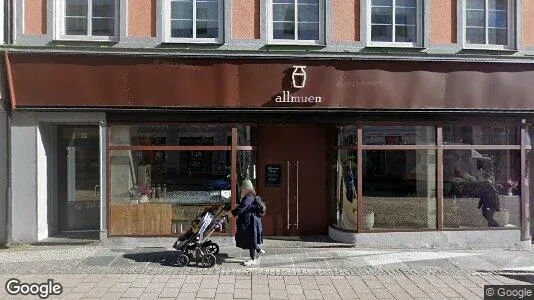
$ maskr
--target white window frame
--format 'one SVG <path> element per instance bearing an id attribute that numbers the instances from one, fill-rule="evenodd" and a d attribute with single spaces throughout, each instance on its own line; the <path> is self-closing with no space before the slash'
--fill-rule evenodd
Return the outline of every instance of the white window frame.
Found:
<path id="1" fill-rule="evenodd" d="M 168 43 L 195 43 L 218 44 L 222 44 L 224 40 L 224 2 L 230 0 L 218 0 L 218 38 L 185 38 L 171 37 L 171 0 L 163 0 L 162 10 L 162 19 L 163 42 Z M 196 4 L 197 0 L 193 0 L 193 36 L 196 36 Z"/>
<path id="2" fill-rule="evenodd" d="M 367 26 L 366 27 L 367 41 L 366 43 L 368 47 L 390 47 L 413 48 L 423 47 L 423 14 L 424 10 L 423 5 L 423 0 L 416 0 L 417 11 L 416 14 L 417 21 L 416 22 L 417 29 L 416 34 L 417 42 L 399 42 L 393 41 L 389 42 L 377 41 L 372 41 L 372 0 L 366 0 L 366 13 L 367 11 L 366 22 Z M 392 35 L 394 41 L 396 36 L 395 34 L 396 20 L 395 10 L 396 0 L 393 0 L 392 5 L 393 12 L 392 13 Z"/>
<path id="3" fill-rule="evenodd" d="M 285 39 L 273 39 L 273 0 L 267 0 L 267 43 L 277 45 L 325 45 L 325 4 L 326 0 L 319 0 L 319 40 L 297 40 L 298 32 L 298 0 L 295 0 L 295 39 L 291 40 Z"/>
<path id="4" fill-rule="evenodd" d="M 494 50 L 512 50 L 516 48 L 515 41 L 515 33 L 516 31 L 515 24 L 517 17 L 514 0 L 507 0 L 508 14 L 508 45 L 499 45 L 487 44 L 488 40 L 488 8 L 488 0 L 485 0 L 485 22 L 486 44 L 472 44 L 466 42 L 467 16 L 467 1 L 463 0 L 461 5 L 462 17 L 462 28 L 461 41 L 464 49 L 471 49 Z"/>
<path id="5" fill-rule="evenodd" d="M 115 35 L 111 36 L 92 36 L 92 0 L 88 0 L 88 28 L 87 35 L 67 35 L 65 25 L 65 12 L 66 7 L 65 4 L 65 0 L 56 0 L 54 8 L 55 22 L 55 38 L 59 40 L 82 41 L 94 41 L 113 42 L 118 41 L 119 38 L 120 22 L 119 18 L 120 14 L 120 0 L 114 0 L 115 4 L 114 21 L 114 31 Z"/>

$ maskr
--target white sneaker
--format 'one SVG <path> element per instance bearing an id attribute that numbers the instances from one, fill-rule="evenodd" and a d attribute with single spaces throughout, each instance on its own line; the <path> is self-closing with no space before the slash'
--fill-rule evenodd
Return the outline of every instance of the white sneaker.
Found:
<path id="1" fill-rule="evenodd" d="M 265 250 L 261 249 L 258 251 L 260 254 L 265 254 Z"/>
<path id="2" fill-rule="evenodd" d="M 243 265 L 246 266 L 256 265 L 257 263 L 257 261 L 255 260 L 250 259 L 250 260 L 244 262 Z"/>

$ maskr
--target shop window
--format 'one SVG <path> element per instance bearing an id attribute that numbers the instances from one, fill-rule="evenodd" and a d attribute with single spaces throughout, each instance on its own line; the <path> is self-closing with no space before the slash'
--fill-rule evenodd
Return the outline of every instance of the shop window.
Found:
<path id="1" fill-rule="evenodd" d="M 110 154 L 110 234 L 115 235 L 165 235 L 178 234 L 188 229 L 191 223 L 206 207 L 219 206 L 230 202 L 231 186 L 229 151 L 210 151 L 206 150 L 182 151 L 162 151 L 163 160 L 153 160 L 152 151 L 112 150 Z M 221 231 L 227 231 L 228 227 L 224 225 Z"/>
<path id="2" fill-rule="evenodd" d="M 356 147 L 358 142 L 357 137 L 357 126 L 342 126 L 337 128 L 337 141 L 336 145 L 340 148 L 335 149 L 333 160 L 331 166 L 332 173 L 331 177 L 333 203 L 334 206 L 332 210 L 335 214 L 332 216 L 333 224 L 340 228 L 352 230 L 357 230 L 357 154 Z"/>
<path id="3" fill-rule="evenodd" d="M 444 228 L 507 227 L 520 227 L 520 197 L 521 191 L 520 184 L 520 152 L 512 150 L 479 150 L 467 149 L 463 150 L 444 150 Z"/>
<path id="4" fill-rule="evenodd" d="M 377 151 L 363 151 L 363 218 L 364 230 L 374 230 L 378 229 L 391 230 L 437 229 L 436 167 L 436 150 L 379 150 Z"/>
<path id="5" fill-rule="evenodd" d="M 336 157 L 332 167 L 334 175 L 332 182 L 334 186 L 333 192 L 336 214 L 333 219 L 337 227 L 352 230 L 357 230 L 357 155 L 356 150 L 342 149 L 338 149 L 336 152 Z"/>
<path id="6" fill-rule="evenodd" d="M 238 136 L 238 145 L 241 146 L 255 146 L 257 142 L 257 128 L 254 126 L 243 125 L 239 125 L 237 126 Z"/>
<path id="7" fill-rule="evenodd" d="M 116 40 L 118 34 L 118 24 L 119 0 L 62 0 L 56 2 L 56 9 L 58 18 L 56 23 L 58 26 L 57 31 L 57 38 L 62 39 L 99 40 L 98 41 Z"/>
<path id="8" fill-rule="evenodd" d="M 422 1 L 418 0 L 369 0 L 369 20 L 368 33 L 371 46 L 390 46 L 394 45 L 405 46 L 420 46 L 422 38 Z"/>
<path id="9" fill-rule="evenodd" d="M 112 125 L 110 131 L 110 135 L 111 145 L 116 146 L 187 146 L 231 146 L 231 127 L 223 125 L 205 125 L 188 125 L 184 126 L 174 125 Z"/>
<path id="10" fill-rule="evenodd" d="M 512 0 L 466 0 L 464 3 L 464 39 L 465 43 L 468 47 L 495 48 L 511 48 L 513 44 L 514 5 Z"/>
<path id="11" fill-rule="evenodd" d="M 323 43 L 323 31 L 324 0 L 269 0 L 269 41 L 273 43 L 299 43 L 319 44 Z"/>
<path id="12" fill-rule="evenodd" d="M 435 127 L 425 126 L 369 126 L 364 128 L 363 132 L 365 145 L 435 145 L 436 141 L 436 131 Z"/>
<path id="13" fill-rule="evenodd" d="M 222 41 L 223 33 L 223 0 L 164 0 L 163 10 L 165 33 L 165 38 L 167 42 L 199 42 L 218 43 Z"/>
<path id="14" fill-rule="evenodd" d="M 453 145 L 518 145 L 520 144 L 518 132 L 518 128 L 514 126 L 449 126 L 443 128 L 443 134 L 444 144 Z"/>

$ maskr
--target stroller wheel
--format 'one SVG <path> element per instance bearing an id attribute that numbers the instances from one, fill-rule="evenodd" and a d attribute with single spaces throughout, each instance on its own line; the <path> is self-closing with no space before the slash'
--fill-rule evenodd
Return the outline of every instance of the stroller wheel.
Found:
<path id="1" fill-rule="evenodd" d="M 219 248 L 218 244 L 214 243 L 210 243 L 210 244 L 206 246 L 206 251 L 211 254 L 216 255 L 218 254 L 220 249 Z"/>
<path id="2" fill-rule="evenodd" d="M 209 267 L 209 268 L 213 267 L 216 263 L 216 257 L 212 254 L 208 253 L 203 256 L 202 255 L 201 261 L 203 266 L 205 267 Z"/>
<path id="3" fill-rule="evenodd" d="M 188 265 L 190 261 L 189 257 L 185 254 L 182 253 L 178 255 L 177 262 L 177 266 L 182 267 L 186 266 Z"/>

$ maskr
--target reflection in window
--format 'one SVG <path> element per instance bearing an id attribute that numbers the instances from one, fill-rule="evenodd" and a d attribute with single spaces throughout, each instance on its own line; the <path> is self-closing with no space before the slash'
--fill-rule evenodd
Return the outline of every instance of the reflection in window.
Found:
<path id="1" fill-rule="evenodd" d="M 443 128 L 443 138 L 445 144 L 457 144 L 480 145 L 519 145 L 518 128 L 514 126 L 451 126 Z"/>
<path id="2" fill-rule="evenodd" d="M 378 42 L 402 42 L 417 43 L 418 23 L 418 5 L 420 5 L 418 0 L 371 0 L 371 40 Z"/>
<path id="3" fill-rule="evenodd" d="M 334 175 L 333 181 L 334 185 L 334 197 L 336 206 L 334 211 L 336 211 L 336 216 L 334 217 L 335 225 L 341 228 L 355 230 L 357 229 L 357 155 L 355 150 L 351 150 L 339 149 L 332 167 Z"/>
<path id="4" fill-rule="evenodd" d="M 465 6 L 466 23 L 465 32 L 466 43 L 468 44 L 509 45 L 509 29 L 508 27 L 510 15 L 509 10 L 509 4 L 511 0 L 467 0 Z"/>
<path id="5" fill-rule="evenodd" d="M 436 131 L 434 127 L 428 126 L 368 126 L 363 129 L 364 140 L 364 144 L 369 145 L 434 145 L 436 142 Z"/>
<path id="6" fill-rule="evenodd" d="M 110 208 L 111 234 L 159 235 L 166 234 L 178 234 L 187 229 L 189 225 L 206 206 L 222 204 L 230 201 L 230 151 L 162 151 L 162 155 L 165 159 L 155 159 L 152 151 L 113 150 L 110 154 L 110 179 L 111 203 Z"/>
<path id="7" fill-rule="evenodd" d="M 451 228 L 494 227 L 511 227 L 520 225 L 520 152 L 511 150 L 445 150 L 444 155 L 444 227 Z"/>
<path id="8" fill-rule="evenodd" d="M 231 126 L 216 124 L 218 125 L 188 125 L 184 126 L 168 125 L 112 125 L 110 128 L 110 135 L 111 145 L 130 145 L 153 146 L 179 145 L 186 146 L 209 146 L 213 145 L 218 146 L 227 146 L 231 145 Z"/>
<path id="9" fill-rule="evenodd" d="M 348 146 L 357 146 L 357 127 L 355 126 L 341 126 L 336 130 L 338 130 L 337 139 L 337 145 L 341 147 Z"/>
<path id="10" fill-rule="evenodd" d="M 240 188 L 242 183 L 247 179 L 251 180 L 257 192 L 258 187 L 257 186 L 257 174 L 256 155 L 254 151 L 237 151 L 237 191 L 238 197 L 237 201 L 240 201 L 242 197 Z"/>
<path id="11" fill-rule="evenodd" d="M 381 229 L 409 229 L 436 228 L 436 152 L 431 150 L 389 151 L 382 150 L 378 151 L 363 151 L 363 184 L 364 230 Z"/>
<path id="12" fill-rule="evenodd" d="M 238 137 L 238 145 L 241 146 L 254 146 L 256 145 L 257 135 L 256 137 L 257 131 L 255 126 L 238 125 L 237 127 Z"/>

